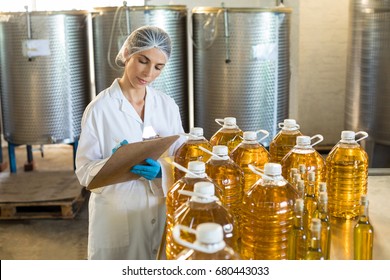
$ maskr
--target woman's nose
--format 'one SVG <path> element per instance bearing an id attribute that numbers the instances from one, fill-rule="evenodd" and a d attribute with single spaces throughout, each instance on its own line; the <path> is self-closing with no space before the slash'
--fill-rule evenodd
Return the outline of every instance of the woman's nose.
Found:
<path id="1" fill-rule="evenodd" d="M 151 76 L 153 68 L 152 70 L 152 67 L 148 66 L 149 67 L 145 67 L 143 71 L 143 74 L 147 77 Z"/>

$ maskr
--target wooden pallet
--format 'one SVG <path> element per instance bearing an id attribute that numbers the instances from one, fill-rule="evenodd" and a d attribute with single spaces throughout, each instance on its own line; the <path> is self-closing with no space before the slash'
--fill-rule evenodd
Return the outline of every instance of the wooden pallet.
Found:
<path id="1" fill-rule="evenodd" d="M 73 199 L 69 199 L 54 201 L 23 202 L 4 202 L 0 203 L 0 220 L 30 219 L 73 219 L 77 214 L 80 210 L 89 196 L 89 192 L 85 189 L 81 189 L 80 194 Z"/>

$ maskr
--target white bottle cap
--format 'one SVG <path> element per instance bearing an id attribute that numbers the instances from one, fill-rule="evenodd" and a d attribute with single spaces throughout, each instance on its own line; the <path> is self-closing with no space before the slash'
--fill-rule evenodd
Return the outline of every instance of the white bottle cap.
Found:
<path id="1" fill-rule="evenodd" d="M 265 163 L 264 168 L 264 174 L 267 175 L 271 175 L 275 176 L 281 175 L 281 165 L 277 163 Z"/>
<path id="2" fill-rule="evenodd" d="M 296 128 L 297 126 L 296 120 L 294 119 L 284 119 L 283 126 L 284 124 L 284 128 Z"/>
<path id="3" fill-rule="evenodd" d="M 192 127 L 190 130 L 190 134 L 195 136 L 202 137 L 204 132 L 203 133 L 203 128 L 199 127 Z"/>
<path id="4" fill-rule="evenodd" d="M 321 230 L 321 220 L 317 218 L 312 218 L 310 230 L 311 228 L 311 231 L 315 231 L 320 232 Z"/>
<path id="5" fill-rule="evenodd" d="M 217 155 L 220 156 L 227 156 L 228 154 L 228 147 L 224 145 L 215 145 L 217 146 L 213 146 L 213 148 L 212 152 Z"/>
<path id="6" fill-rule="evenodd" d="M 299 198 L 295 200 L 295 204 L 294 209 L 296 212 L 303 212 L 304 210 L 304 200 L 301 198 Z"/>
<path id="7" fill-rule="evenodd" d="M 311 140 L 309 136 L 297 136 L 296 141 L 297 146 L 306 146 L 311 144 Z"/>
<path id="8" fill-rule="evenodd" d="M 222 241 L 223 241 L 224 236 L 223 235 L 223 229 L 221 225 L 216 223 L 202 223 L 197 226 L 196 231 L 196 241 L 201 243 L 210 244 L 218 243 Z"/>
<path id="9" fill-rule="evenodd" d="M 215 194 L 215 187 L 213 183 L 209 182 L 201 181 L 203 182 L 198 182 L 194 184 L 194 192 L 197 193 L 204 194 L 212 196 Z"/>
<path id="10" fill-rule="evenodd" d="M 309 181 L 314 182 L 315 180 L 316 175 L 314 171 L 308 171 L 307 173 L 307 177 Z"/>
<path id="11" fill-rule="evenodd" d="M 341 134 L 341 140 L 348 141 L 352 141 L 350 140 L 354 141 L 355 139 L 355 132 L 353 131 L 342 131 Z"/>
<path id="12" fill-rule="evenodd" d="M 203 173 L 205 173 L 205 163 L 201 161 L 190 161 L 188 164 L 188 170 L 189 170 L 194 173 L 198 174 Z"/>
<path id="13" fill-rule="evenodd" d="M 319 191 L 322 192 L 327 192 L 327 186 L 326 182 L 319 182 Z"/>
<path id="14" fill-rule="evenodd" d="M 225 117 L 224 120 L 224 125 L 229 126 L 235 126 L 236 124 L 236 118 L 234 117 Z"/>
<path id="15" fill-rule="evenodd" d="M 245 131 L 243 134 L 243 139 L 246 141 L 256 141 L 257 139 L 257 133 L 254 131 Z"/>
<path id="16" fill-rule="evenodd" d="M 328 197 L 327 192 L 320 192 L 319 199 L 319 201 L 323 202 L 327 202 L 328 201 Z"/>

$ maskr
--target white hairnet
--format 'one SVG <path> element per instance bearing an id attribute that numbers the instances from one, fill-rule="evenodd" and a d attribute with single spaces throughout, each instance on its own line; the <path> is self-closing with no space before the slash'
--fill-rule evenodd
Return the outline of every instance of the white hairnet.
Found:
<path id="1" fill-rule="evenodd" d="M 115 62 L 118 66 L 123 67 L 125 66 L 125 61 L 135 54 L 140 52 L 154 48 L 158 48 L 165 55 L 167 60 L 169 59 L 171 52 L 171 41 L 169 35 L 162 29 L 158 27 L 154 26 L 143 26 L 133 31 L 128 37 L 122 46 L 119 52 L 116 57 Z"/>

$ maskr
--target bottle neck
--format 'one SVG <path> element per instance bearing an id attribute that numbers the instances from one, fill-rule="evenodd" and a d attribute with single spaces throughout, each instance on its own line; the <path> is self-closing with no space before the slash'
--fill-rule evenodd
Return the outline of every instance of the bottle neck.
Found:
<path id="1" fill-rule="evenodd" d="M 362 222 L 367 222 L 369 218 L 369 214 L 368 205 L 361 205 L 360 208 L 360 212 L 359 221 Z"/>
<path id="2" fill-rule="evenodd" d="M 303 229 L 304 225 L 304 217 L 303 212 L 297 212 L 294 217 L 294 227 L 296 228 Z"/>
<path id="3" fill-rule="evenodd" d="M 314 197 L 315 195 L 315 182 L 313 181 L 308 181 L 306 189 L 306 196 Z"/>
<path id="4" fill-rule="evenodd" d="M 315 230 L 317 231 L 312 231 L 311 233 L 310 248 L 314 250 L 321 250 L 321 241 L 320 237 L 321 237 L 320 231 Z"/>

